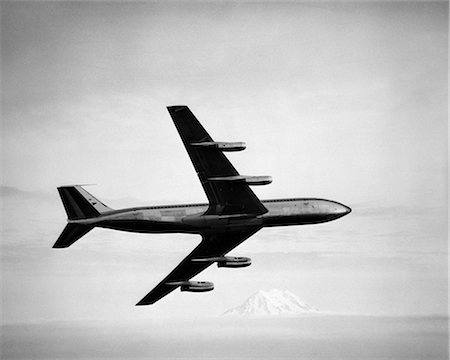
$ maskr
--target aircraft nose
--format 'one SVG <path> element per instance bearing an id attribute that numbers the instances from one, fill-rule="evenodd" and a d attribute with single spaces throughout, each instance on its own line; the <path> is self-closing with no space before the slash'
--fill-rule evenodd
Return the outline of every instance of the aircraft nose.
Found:
<path id="1" fill-rule="evenodd" d="M 351 208 L 345 205 L 343 205 L 345 214 L 349 214 L 352 210 Z"/>
<path id="2" fill-rule="evenodd" d="M 336 203 L 335 206 L 335 214 L 339 216 L 340 217 L 344 216 L 350 213 L 352 210 L 351 208 L 345 205 L 338 203 Z"/>

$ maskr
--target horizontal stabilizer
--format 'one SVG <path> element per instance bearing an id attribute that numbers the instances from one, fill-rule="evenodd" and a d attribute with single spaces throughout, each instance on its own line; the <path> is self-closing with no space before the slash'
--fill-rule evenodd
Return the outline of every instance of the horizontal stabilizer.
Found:
<path id="1" fill-rule="evenodd" d="M 83 236 L 90 231 L 94 227 L 90 226 L 83 225 L 68 223 L 61 234 L 58 239 L 53 246 L 53 248 L 64 248 L 68 247 Z"/>

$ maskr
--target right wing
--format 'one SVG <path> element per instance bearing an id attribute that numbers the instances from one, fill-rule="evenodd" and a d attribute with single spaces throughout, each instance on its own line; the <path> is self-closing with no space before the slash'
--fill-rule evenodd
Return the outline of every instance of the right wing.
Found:
<path id="1" fill-rule="evenodd" d="M 238 214 L 249 214 L 258 215 L 268 212 L 265 207 L 256 196 L 245 181 L 235 180 L 241 178 L 236 170 L 219 148 L 203 146 L 197 144 L 212 143 L 213 140 L 196 118 L 187 106 L 170 106 L 168 110 L 173 120 L 200 180 L 209 201 L 209 208 L 205 214 L 225 215 Z"/>
<path id="2" fill-rule="evenodd" d="M 197 258 L 204 258 L 219 257 L 223 256 L 259 230 L 261 227 L 253 227 L 245 230 L 237 231 L 230 231 L 216 234 L 204 235 L 201 242 L 177 267 L 140 301 L 135 305 L 149 305 L 154 303 L 171 292 L 176 289 L 179 285 L 169 284 L 176 282 L 187 281 L 214 263 L 213 261 L 207 261 L 197 262 L 191 260 Z"/>

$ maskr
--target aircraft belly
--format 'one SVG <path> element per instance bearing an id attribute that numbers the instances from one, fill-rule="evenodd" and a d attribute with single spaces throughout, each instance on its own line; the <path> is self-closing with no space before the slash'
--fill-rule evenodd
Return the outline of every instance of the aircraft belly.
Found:
<path id="1" fill-rule="evenodd" d="M 242 218 L 217 216 L 201 216 L 196 215 L 192 216 L 187 216 L 181 219 L 179 217 L 167 216 L 163 216 L 149 220 L 142 220 L 136 217 L 125 219 L 115 219 L 105 220 L 97 223 L 96 226 L 100 227 L 132 232 L 147 233 L 178 232 L 196 233 L 207 232 L 218 232 L 223 231 L 245 229 L 249 227 L 254 227 L 263 226 L 263 220 L 259 217 L 246 217 Z"/>
<path id="2" fill-rule="evenodd" d="M 300 214 L 286 215 L 282 214 L 276 215 L 270 215 L 263 218 L 263 225 L 268 227 L 272 226 L 295 225 L 300 225 L 315 224 L 329 221 L 334 219 L 334 217 L 330 217 L 329 215 L 321 213 L 303 213 L 305 214 Z"/>
<path id="3" fill-rule="evenodd" d="M 179 232 L 196 232 L 196 228 L 186 225 L 181 222 L 173 221 L 165 221 L 163 220 L 159 221 L 141 220 L 134 219 L 130 220 L 116 220 L 101 222 L 96 226 L 100 227 L 132 232 L 147 233 Z"/>
<path id="4" fill-rule="evenodd" d="M 250 227 L 259 227 L 263 225 L 263 221 L 261 217 L 251 216 L 253 217 L 245 216 L 230 216 L 208 215 L 201 216 L 188 216 L 182 219 L 184 224 L 195 227 L 200 231 L 215 231 L 217 232 L 222 231 L 244 229 Z"/>

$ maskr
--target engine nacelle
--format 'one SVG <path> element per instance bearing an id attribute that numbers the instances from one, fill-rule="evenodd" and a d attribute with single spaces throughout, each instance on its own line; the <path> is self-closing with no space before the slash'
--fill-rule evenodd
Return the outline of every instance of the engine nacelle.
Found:
<path id="1" fill-rule="evenodd" d="M 251 259 L 246 257 L 230 257 L 224 256 L 221 260 L 217 261 L 217 266 L 220 267 L 235 268 L 239 268 L 246 267 L 251 265 Z"/>
<path id="2" fill-rule="evenodd" d="M 211 177 L 207 179 L 208 181 L 223 182 L 244 182 L 248 184 L 249 185 L 266 185 L 271 183 L 272 181 L 272 177 L 270 176 L 254 176 L 236 175 L 233 175 L 229 176 L 221 176 Z"/>
<path id="3" fill-rule="evenodd" d="M 250 185 L 266 185 L 272 183 L 272 177 L 270 176 L 248 176 L 247 178 L 246 176 L 245 182 Z"/>
<path id="4" fill-rule="evenodd" d="M 240 151 L 245 149 L 247 145 L 243 142 L 199 142 L 197 143 L 191 143 L 190 145 L 195 147 L 199 147 L 208 148 L 218 149 L 224 152 L 236 151 Z"/>
<path id="5" fill-rule="evenodd" d="M 237 257 L 225 256 L 221 256 L 220 257 L 216 257 L 194 258 L 190 260 L 193 262 L 216 262 L 219 268 L 220 267 L 238 268 L 245 267 L 251 265 L 251 259 L 247 257 Z"/>
<path id="6" fill-rule="evenodd" d="M 181 287 L 181 291 L 198 292 L 204 292 L 211 291 L 214 289 L 214 285 L 212 282 L 202 281 L 188 281 L 188 284 L 182 285 Z"/>
<path id="7" fill-rule="evenodd" d="M 212 282 L 200 281 L 181 281 L 177 282 L 168 282 L 165 284 L 169 285 L 173 285 L 180 286 L 181 291 L 198 292 L 203 292 L 210 291 L 214 289 L 214 285 Z"/>

